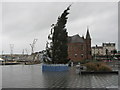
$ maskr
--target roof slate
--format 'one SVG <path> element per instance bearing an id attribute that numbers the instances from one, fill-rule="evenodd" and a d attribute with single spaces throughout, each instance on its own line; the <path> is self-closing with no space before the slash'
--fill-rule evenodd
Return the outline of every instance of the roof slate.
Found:
<path id="1" fill-rule="evenodd" d="M 79 43 L 77 42 L 82 43 L 84 42 L 84 41 L 82 37 L 81 37 L 77 34 L 78 35 L 70 36 L 68 38 L 68 43 Z"/>

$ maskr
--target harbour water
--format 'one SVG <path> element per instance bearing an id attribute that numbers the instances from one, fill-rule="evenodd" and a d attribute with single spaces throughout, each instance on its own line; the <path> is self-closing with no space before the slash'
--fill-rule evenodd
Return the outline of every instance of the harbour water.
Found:
<path id="1" fill-rule="evenodd" d="M 69 68 L 71 69 L 67 72 L 42 72 L 42 69 L 41 64 L 38 64 L 34 65 L 8 65 L 2 66 L 2 88 L 100 88 L 113 87 L 117 88 L 118 86 L 118 75 L 116 74 L 92 74 L 78 75 L 75 70 L 74 68 Z"/>

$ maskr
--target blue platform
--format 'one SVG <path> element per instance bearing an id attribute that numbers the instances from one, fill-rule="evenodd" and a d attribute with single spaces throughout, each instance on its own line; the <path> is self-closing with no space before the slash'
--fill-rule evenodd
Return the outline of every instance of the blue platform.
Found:
<path id="1" fill-rule="evenodd" d="M 42 67 L 42 71 L 54 71 L 52 72 L 57 71 L 68 71 L 69 68 L 68 65 L 60 64 L 43 64 Z"/>

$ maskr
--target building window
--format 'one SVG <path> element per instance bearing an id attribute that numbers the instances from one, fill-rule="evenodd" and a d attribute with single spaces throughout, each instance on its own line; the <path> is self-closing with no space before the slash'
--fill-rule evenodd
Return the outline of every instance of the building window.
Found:
<path id="1" fill-rule="evenodd" d="M 81 54 L 82 59 L 84 55 L 85 54 Z"/>
<path id="2" fill-rule="evenodd" d="M 77 57 L 77 54 L 75 54 L 75 57 Z"/>

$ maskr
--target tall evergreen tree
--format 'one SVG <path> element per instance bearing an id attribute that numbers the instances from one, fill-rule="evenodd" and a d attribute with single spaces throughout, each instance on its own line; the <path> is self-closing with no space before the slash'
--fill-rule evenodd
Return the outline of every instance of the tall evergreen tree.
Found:
<path id="1" fill-rule="evenodd" d="M 66 16 L 70 13 L 68 11 L 70 8 L 70 6 L 65 10 L 64 11 L 60 17 L 59 16 L 56 25 L 55 23 L 54 30 L 52 40 L 53 45 L 52 50 L 52 57 L 53 63 L 64 64 L 68 62 L 67 56 L 68 58 L 68 53 L 67 48 L 68 50 L 67 41 L 68 36 L 67 29 L 66 30 L 65 26 L 67 22 L 68 17 Z"/>
<path id="2" fill-rule="evenodd" d="M 70 6 L 72 5 L 68 6 L 66 10 L 65 9 L 61 16 L 59 16 L 56 24 L 52 24 L 52 27 L 51 32 L 52 36 L 51 39 L 49 34 L 48 38 L 52 40 L 52 47 L 51 45 L 52 55 L 51 53 L 52 57 L 52 63 L 57 64 L 66 64 L 68 61 L 67 56 L 68 58 L 68 53 L 67 49 L 68 51 L 67 41 L 68 35 L 66 27 L 67 19 L 68 19 L 67 15 L 69 14 L 68 10 L 70 10 Z"/>

